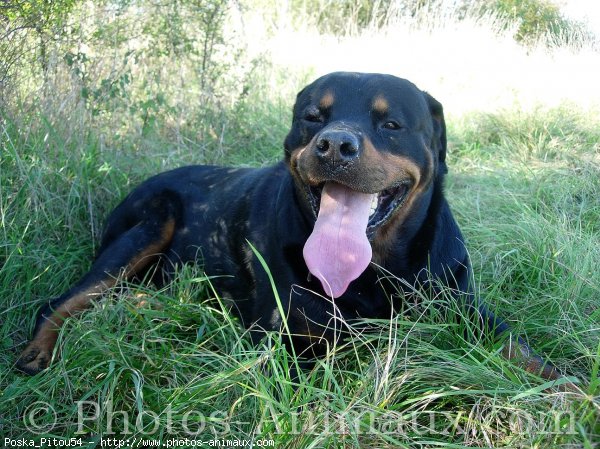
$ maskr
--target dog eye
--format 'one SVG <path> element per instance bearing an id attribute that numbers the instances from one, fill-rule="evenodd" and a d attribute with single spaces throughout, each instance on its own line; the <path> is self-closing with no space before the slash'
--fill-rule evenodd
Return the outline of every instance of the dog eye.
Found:
<path id="1" fill-rule="evenodd" d="M 399 130 L 403 128 L 403 126 L 399 123 L 397 121 L 391 120 L 386 122 L 382 125 L 382 128 L 390 130 Z"/>
<path id="2" fill-rule="evenodd" d="M 309 114 L 304 117 L 304 121 L 305 120 L 309 122 L 318 123 L 322 122 L 322 118 L 320 115 L 314 114 Z"/>
<path id="3" fill-rule="evenodd" d="M 323 121 L 323 117 L 320 110 L 316 108 L 312 109 L 312 108 L 305 112 L 303 119 L 304 120 L 311 123 L 322 123 Z"/>

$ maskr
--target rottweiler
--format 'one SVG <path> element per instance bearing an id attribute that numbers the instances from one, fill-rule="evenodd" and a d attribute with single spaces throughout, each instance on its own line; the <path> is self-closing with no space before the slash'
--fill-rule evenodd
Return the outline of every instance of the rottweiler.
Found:
<path id="1" fill-rule="evenodd" d="M 32 375 L 48 367 L 61 325 L 67 318 L 79 314 L 121 279 L 141 278 L 149 269 L 158 269 L 168 278 L 180 264 L 199 263 L 212 280 L 214 287 L 256 339 L 260 339 L 264 331 L 281 331 L 284 311 L 289 340 L 296 353 L 318 356 L 340 336 L 336 330 L 366 318 L 387 318 L 400 307 L 403 297 L 386 291 L 381 278 L 391 275 L 416 288 L 441 285 L 476 316 L 482 327 L 501 335 L 509 327 L 475 299 L 470 283 L 471 268 L 464 241 L 443 192 L 446 163 L 446 127 L 441 103 L 405 79 L 385 74 L 336 72 L 320 77 L 297 94 L 291 128 L 284 142 L 284 159 L 276 165 L 264 168 L 232 168 L 200 165 L 182 167 L 150 178 L 130 193 L 109 217 L 96 258 L 89 272 L 67 292 L 47 304 L 38 315 L 33 337 L 16 363 L 19 369 Z M 548 379 L 558 379 L 559 371 L 539 357 L 520 339 L 512 339 L 503 354 Z M 275 293 L 269 276 L 256 254 L 260 254 L 268 266 L 276 289 Z"/>

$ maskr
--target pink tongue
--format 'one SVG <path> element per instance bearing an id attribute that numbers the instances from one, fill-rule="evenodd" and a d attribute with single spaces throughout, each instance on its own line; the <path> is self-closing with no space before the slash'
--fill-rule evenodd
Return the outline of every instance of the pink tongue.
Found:
<path id="1" fill-rule="evenodd" d="M 303 253 L 305 261 L 311 273 L 320 280 L 325 291 L 334 298 L 341 296 L 346 290 L 350 282 L 359 277 L 369 264 L 372 256 L 372 250 L 366 234 L 371 202 L 373 195 L 357 192 L 341 185 L 331 182 L 327 182 L 322 190 L 319 214 L 315 226 L 304 247 Z"/>

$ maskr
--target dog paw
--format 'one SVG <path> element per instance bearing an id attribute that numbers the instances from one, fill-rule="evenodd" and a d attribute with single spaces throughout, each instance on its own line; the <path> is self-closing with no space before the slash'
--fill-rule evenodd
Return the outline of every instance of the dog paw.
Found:
<path id="1" fill-rule="evenodd" d="M 23 351 L 17 361 L 16 364 L 17 369 L 29 375 L 34 375 L 47 368 L 52 357 L 52 350 L 45 347 L 34 341 L 31 341 Z"/>

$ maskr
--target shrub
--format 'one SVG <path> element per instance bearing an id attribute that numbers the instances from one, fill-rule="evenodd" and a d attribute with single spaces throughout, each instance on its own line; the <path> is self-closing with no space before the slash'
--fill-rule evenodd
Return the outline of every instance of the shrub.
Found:
<path id="1" fill-rule="evenodd" d="M 565 18 L 556 4 L 546 0 L 485 0 L 482 6 L 484 10 L 495 12 L 508 19 L 508 23 L 519 23 L 515 36 L 516 41 L 526 43 L 534 43 L 541 39 L 570 44 L 579 37 L 592 37 L 584 25 L 575 21 Z"/>

